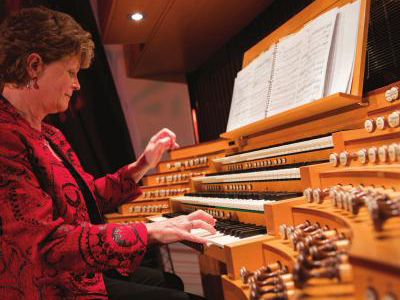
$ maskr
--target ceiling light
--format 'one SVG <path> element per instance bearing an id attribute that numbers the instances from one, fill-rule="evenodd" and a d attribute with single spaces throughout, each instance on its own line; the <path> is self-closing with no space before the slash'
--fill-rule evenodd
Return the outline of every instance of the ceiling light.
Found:
<path id="1" fill-rule="evenodd" d="M 134 13 L 133 13 L 129 15 L 129 19 L 131 20 L 138 21 L 142 20 L 143 18 L 144 17 L 142 13 L 138 12 Z"/>

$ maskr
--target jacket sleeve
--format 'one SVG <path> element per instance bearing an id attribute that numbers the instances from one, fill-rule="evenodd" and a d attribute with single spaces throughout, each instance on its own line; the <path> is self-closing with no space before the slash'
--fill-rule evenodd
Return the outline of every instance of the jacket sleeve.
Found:
<path id="1" fill-rule="evenodd" d="M 94 180 L 94 194 L 101 211 L 105 213 L 111 212 L 115 210 L 115 208 L 126 202 L 131 201 L 142 194 L 138 184 L 131 180 L 127 174 L 127 165 L 118 170 L 116 173 L 107 175 L 101 178 Z"/>
<path id="2" fill-rule="evenodd" d="M 31 159 L 32 149 L 18 133 L 0 129 L 0 243 L 3 260 L 12 260 L 17 255 L 28 264 L 38 265 L 39 269 L 44 270 L 50 274 L 56 274 L 63 271 L 76 272 L 96 272 L 114 268 L 131 271 L 139 264 L 146 249 L 147 241 L 147 233 L 145 225 L 141 224 L 129 225 L 110 224 L 102 225 L 93 225 L 87 222 L 77 225 L 66 224 L 61 217 L 55 217 L 52 199 L 42 188 L 40 182 L 35 174 L 37 170 L 33 166 Z"/>
<path id="3" fill-rule="evenodd" d="M 78 157 L 61 131 L 54 127 L 46 123 L 45 129 L 51 133 L 52 137 L 68 158 L 70 161 L 79 172 L 89 186 L 94 195 L 96 201 L 99 208 L 102 213 L 114 212 L 117 207 L 126 202 L 131 201 L 142 194 L 138 184 L 131 180 L 127 173 L 128 166 L 123 167 L 116 172 L 97 179 L 94 179 L 92 175 L 84 171 Z"/>

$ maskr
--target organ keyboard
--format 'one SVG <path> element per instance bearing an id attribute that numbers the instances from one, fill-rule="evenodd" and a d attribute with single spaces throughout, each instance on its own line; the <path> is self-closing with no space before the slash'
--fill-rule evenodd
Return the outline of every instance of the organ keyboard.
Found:
<path id="1" fill-rule="evenodd" d="M 289 169 L 284 169 L 268 171 L 263 171 L 240 173 L 236 174 L 222 175 L 216 175 L 197 178 L 194 178 L 193 181 L 199 181 L 203 183 L 214 183 L 237 182 L 262 181 L 280 180 L 289 179 L 300 179 L 300 172 L 299 168 L 287 168 Z"/>
<path id="2" fill-rule="evenodd" d="M 203 229 L 192 229 L 191 232 L 193 234 L 207 239 L 208 244 L 205 246 L 216 245 L 222 248 L 226 245 L 240 241 L 248 241 L 254 238 L 262 237 L 266 230 L 265 226 L 252 224 L 229 220 L 225 220 L 223 221 L 217 221 L 215 226 L 216 232 L 215 234 L 211 234 L 211 233 Z M 174 213 L 170 213 L 160 217 L 148 217 L 149 221 L 156 222 L 166 220 L 170 217 L 178 216 L 181 214 Z M 202 249 L 201 251 L 204 251 L 198 244 L 197 249 Z"/>
<path id="3" fill-rule="evenodd" d="M 315 138 L 309 140 L 291 143 L 284 145 L 263 149 L 225 157 L 221 158 L 217 158 L 212 161 L 215 163 L 220 163 L 224 165 L 237 163 L 242 162 L 247 162 L 255 160 L 256 162 L 252 164 L 248 163 L 244 165 L 245 169 L 253 167 L 266 166 L 274 164 L 286 163 L 290 163 L 290 160 L 286 158 L 280 158 L 280 162 L 278 159 L 274 160 L 257 161 L 262 159 L 297 154 L 304 152 L 310 152 L 323 149 L 328 149 L 333 147 L 333 142 L 331 136 L 327 136 L 325 137 Z M 231 168 L 228 169 L 234 169 L 232 166 Z"/>
<path id="4" fill-rule="evenodd" d="M 216 207 L 222 207 L 240 209 L 244 209 L 250 211 L 264 211 L 264 203 L 268 203 L 272 201 L 268 200 L 258 200 L 248 199 L 244 200 L 235 198 L 217 198 L 207 197 L 185 196 L 180 196 L 182 197 L 177 197 L 172 200 L 178 201 L 189 204 Z"/>
<path id="5" fill-rule="evenodd" d="M 281 199 L 287 199 L 297 197 L 301 195 L 301 193 L 275 192 L 265 192 L 243 193 L 207 193 L 189 193 L 182 196 L 172 198 L 172 201 L 177 201 L 183 203 L 208 207 L 220 207 L 251 211 L 264 211 L 264 205 L 267 204 L 272 203 Z"/>

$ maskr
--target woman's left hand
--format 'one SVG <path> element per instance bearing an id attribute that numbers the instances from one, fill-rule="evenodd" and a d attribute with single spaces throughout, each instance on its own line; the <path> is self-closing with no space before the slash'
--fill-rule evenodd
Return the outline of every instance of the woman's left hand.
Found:
<path id="1" fill-rule="evenodd" d="M 208 231 L 213 235 L 216 231 L 214 227 L 216 220 L 209 214 L 201 210 L 197 210 L 191 214 L 153 223 L 146 223 L 148 235 L 148 243 L 159 243 L 166 244 L 184 240 L 186 240 L 198 243 L 207 243 L 207 239 L 191 234 L 190 230 L 200 228 Z"/>

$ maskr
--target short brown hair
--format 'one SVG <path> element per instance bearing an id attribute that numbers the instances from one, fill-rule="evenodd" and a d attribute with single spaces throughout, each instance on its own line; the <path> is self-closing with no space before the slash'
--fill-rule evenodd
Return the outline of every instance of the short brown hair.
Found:
<path id="1" fill-rule="evenodd" d="M 81 68 L 86 68 L 89 66 L 94 54 L 94 44 L 91 38 L 91 34 L 83 29 L 73 18 L 66 14 L 48 9 L 44 7 L 36 7 L 23 9 L 15 15 L 7 17 L 0 26 L 0 85 L 4 85 L 4 83 L 12 83 L 19 87 L 28 83 L 30 79 L 26 71 L 27 57 L 32 53 L 38 53 L 42 58 L 44 63 L 48 64 L 68 56 L 80 55 L 81 59 Z"/>

